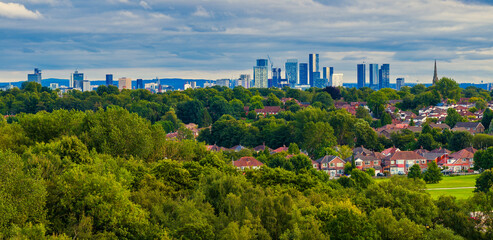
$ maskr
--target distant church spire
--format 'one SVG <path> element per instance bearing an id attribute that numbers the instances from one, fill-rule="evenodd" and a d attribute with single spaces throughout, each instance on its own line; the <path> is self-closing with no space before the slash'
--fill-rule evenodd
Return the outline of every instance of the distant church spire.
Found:
<path id="1" fill-rule="evenodd" d="M 436 61 L 435 59 L 434 74 L 433 81 L 433 85 L 435 85 L 439 80 L 437 74 L 437 66 Z"/>

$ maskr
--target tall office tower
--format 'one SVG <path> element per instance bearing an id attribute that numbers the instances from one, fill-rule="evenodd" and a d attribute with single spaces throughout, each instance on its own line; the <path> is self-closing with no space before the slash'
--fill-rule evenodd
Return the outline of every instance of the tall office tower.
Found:
<path id="1" fill-rule="evenodd" d="M 216 81 L 216 86 L 226 87 L 229 88 L 230 86 L 230 79 L 219 79 L 217 80 Z"/>
<path id="2" fill-rule="evenodd" d="M 268 60 L 266 59 L 257 59 L 257 65 L 253 68 L 254 72 L 254 84 L 256 88 L 268 88 Z"/>
<path id="3" fill-rule="evenodd" d="M 302 85 L 307 85 L 309 84 L 308 79 L 308 64 L 306 63 L 300 63 L 299 66 L 299 84 Z"/>
<path id="4" fill-rule="evenodd" d="M 136 82 L 136 89 L 144 89 L 144 84 L 142 79 L 137 79 Z"/>
<path id="5" fill-rule="evenodd" d="M 113 84 L 113 74 L 106 74 L 106 86 L 114 85 Z"/>
<path id="6" fill-rule="evenodd" d="M 89 80 L 83 80 L 82 83 L 82 89 L 81 87 L 82 91 L 86 92 L 84 91 L 91 91 L 91 87 L 90 82 Z"/>
<path id="7" fill-rule="evenodd" d="M 241 74 L 239 80 L 237 82 L 237 86 L 241 86 L 245 88 L 249 88 L 250 86 L 250 75 L 248 74 Z"/>
<path id="8" fill-rule="evenodd" d="M 268 87 L 279 87 L 279 85 L 281 81 L 281 68 L 272 68 L 272 85 Z"/>
<path id="9" fill-rule="evenodd" d="M 320 72 L 315 72 L 314 75 L 314 87 L 321 88 L 323 88 L 327 87 L 328 83 L 328 79 L 324 78 L 321 78 L 320 76 Z"/>
<path id="10" fill-rule="evenodd" d="M 366 77 L 366 64 L 357 64 L 357 85 L 358 89 L 365 87 Z"/>
<path id="11" fill-rule="evenodd" d="M 388 64 L 382 64 L 382 65 L 379 71 L 379 87 L 380 89 L 385 88 L 389 88 L 390 86 L 390 65 Z"/>
<path id="12" fill-rule="evenodd" d="M 313 87 L 315 78 L 313 74 L 316 72 L 319 72 L 319 54 L 309 54 L 309 85 Z"/>
<path id="13" fill-rule="evenodd" d="M 403 85 L 404 87 L 405 81 L 405 79 L 403 78 L 397 78 L 396 81 L 396 90 L 400 90 Z"/>
<path id="14" fill-rule="evenodd" d="M 41 84 L 42 77 L 41 72 L 41 70 L 37 68 L 35 68 L 33 74 L 28 74 L 28 82 L 36 82 L 40 84 Z"/>
<path id="15" fill-rule="evenodd" d="M 378 64 L 369 64 L 369 80 L 370 88 L 378 88 L 379 86 L 379 69 Z"/>
<path id="16" fill-rule="evenodd" d="M 197 87 L 196 82 L 194 81 L 192 82 L 190 82 L 190 84 L 192 88 L 192 89 L 196 89 Z"/>
<path id="17" fill-rule="evenodd" d="M 124 90 L 122 89 L 127 89 L 131 90 L 132 88 L 132 82 L 131 78 L 123 77 L 121 78 L 119 78 L 119 84 L 118 86 L 120 91 Z"/>
<path id="18" fill-rule="evenodd" d="M 288 82 L 291 88 L 294 88 L 298 83 L 298 60 L 296 59 L 288 59 L 286 63 L 285 64 L 285 73 L 286 79 Z"/>
<path id="19" fill-rule="evenodd" d="M 437 74 L 437 66 L 436 61 L 435 59 L 434 74 L 433 80 L 432 82 L 434 86 L 439 80 Z"/>
<path id="20" fill-rule="evenodd" d="M 332 87 L 336 87 L 343 86 L 343 74 L 335 74 L 334 72 L 333 76 Z"/>
<path id="21" fill-rule="evenodd" d="M 72 79 L 71 86 L 69 87 L 81 89 L 82 91 L 83 87 L 84 75 L 83 73 L 80 73 L 76 70 L 72 75 Z"/>

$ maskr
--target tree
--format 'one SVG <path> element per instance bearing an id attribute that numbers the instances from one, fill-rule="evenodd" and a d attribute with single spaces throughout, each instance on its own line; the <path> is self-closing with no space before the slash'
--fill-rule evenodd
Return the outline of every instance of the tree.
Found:
<path id="1" fill-rule="evenodd" d="M 385 111 L 382 115 L 381 120 L 381 125 L 384 126 L 390 124 L 392 124 L 392 118 L 390 114 L 386 112 Z"/>
<path id="2" fill-rule="evenodd" d="M 476 179 L 476 186 L 475 184 L 476 189 L 473 191 L 478 192 L 482 192 L 486 193 L 490 191 L 493 186 L 493 171 L 490 169 L 486 170 Z"/>
<path id="3" fill-rule="evenodd" d="M 367 109 L 361 106 L 358 106 L 356 109 L 356 118 L 364 119 L 366 121 L 371 122 L 372 118 L 370 114 Z"/>
<path id="4" fill-rule="evenodd" d="M 282 103 L 277 96 L 272 93 L 271 92 L 268 96 L 266 103 L 267 106 L 281 106 L 282 104 Z"/>
<path id="5" fill-rule="evenodd" d="M 294 154 L 295 155 L 300 153 L 300 150 L 297 144 L 295 143 L 290 143 L 288 148 L 288 152 L 291 154 Z"/>
<path id="6" fill-rule="evenodd" d="M 427 163 L 428 167 L 426 171 L 425 171 L 423 175 L 423 179 L 428 183 L 437 183 L 441 181 L 442 179 L 442 175 L 443 175 L 440 170 L 440 169 L 435 161 L 432 161 Z"/>
<path id="7" fill-rule="evenodd" d="M 371 184 L 373 183 L 373 179 L 366 173 L 356 168 L 351 171 L 351 177 L 355 182 L 356 186 L 362 188 L 366 188 Z"/>
<path id="8" fill-rule="evenodd" d="M 425 134 L 420 134 L 420 135 L 416 143 L 416 148 L 420 148 L 421 147 L 427 150 L 432 150 L 436 148 L 437 146 L 433 137 L 431 133 L 427 133 Z"/>
<path id="9" fill-rule="evenodd" d="M 383 114 L 385 109 L 385 105 L 388 103 L 388 99 L 386 95 L 382 92 L 381 91 L 378 91 L 371 93 L 368 99 L 367 103 L 370 109 L 373 113 L 376 118 L 380 118 Z"/>
<path id="10" fill-rule="evenodd" d="M 454 151 L 458 151 L 465 148 L 473 146 L 472 145 L 472 143 L 473 137 L 471 133 L 464 131 L 457 131 L 459 132 L 454 132 L 452 137 L 450 139 L 449 144 L 448 146 L 450 150 Z"/>
<path id="11" fill-rule="evenodd" d="M 440 92 L 444 99 L 454 99 L 455 101 L 459 101 L 461 96 L 461 89 L 459 86 L 459 84 L 452 79 L 444 77 L 443 76 L 436 84 L 436 89 Z"/>
<path id="12" fill-rule="evenodd" d="M 340 91 L 339 88 L 335 87 L 327 87 L 322 90 L 330 94 L 332 99 L 337 100 L 339 100 L 342 96 Z"/>
<path id="13" fill-rule="evenodd" d="M 464 121 L 461 115 L 453 108 L 449 108 L 447 111 L 447 116 L 445 119 L 445 123 L 451 127 L 449 128 L 453 128 L 456 124 L 458 122 Z"/>
<path id="14" fill-rule="evenodd" d="M 490 108 L 486 108 L 486 109 L 483 114 L 483 117 L 481 121 L 482 125 L 486 128 L 484 129 L 488 129 L 490 128 L 490 124 L 493 119 L 493 111 L 490 110 Z"/>
<path id="15" fill-rule="evenodd" d="M 366 173 L 371 177 L 375 176 L 376 175 L 375 170 L 374 168 L 369 168 L 367 169 L 366 169 L 365 173 Z"/>
<path id="16" fill-rule="evenodd" d="M 312 100 L 312 104 L 319 102 L 321 103 L 323 108 L 326 109 L 327 109 L 334 106 L 334 103 L 332 98 L 330 94 L 324 91 L 325 92 L 320 92 L 316 94 L 315 95 Z"/>
<path id="17" fill-rule="evenodd" d="M 493 168 L 493 147 L 490 147 L 485 150 L 478 150 L 474 155 L 474 169 L 479 171 L 491 169 Z"/>
<path id="18" fill-rule="evenodd" d="M 197 124 L 198 125 L 202 125 L 202 116 L 204 108 L 201 102 L 197 100 L 190 100 L 192 101 L 182 102 L 177 105 L 177 110 L 176 114 L 178 118 L 186 124 L 193 123 Z"/>
<path id="19" fill-rule="evenodd" d="M 423 178 L 419 164 L 416 164 L 412 166 L 409 170 L 408 174 L 408 178 L 419 179 Z"/>
<path id="20" fill-rule="evenodd" d="M 310 121 L 303 129 L 303 134 L 302 132 L 303 140 L 302 145 L 304 149 L 306 149 L 310 155 L 316 158 L 322 157 L 324 154 L 323 150 L 327 147 L 331 147 L 336 145 L 336 140 L 334 135 L 334 131 L 330 124 L 325 122 L 319 122 L 315 123 Z"/>

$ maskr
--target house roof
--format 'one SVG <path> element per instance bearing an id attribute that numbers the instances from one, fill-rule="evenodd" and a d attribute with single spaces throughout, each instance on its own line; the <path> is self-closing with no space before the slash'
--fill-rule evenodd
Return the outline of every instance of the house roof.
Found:
<path id="1" fill-rule="evenodd" d="M 459 151 L 449 155 L 450 157 L 451 158 L 456 159 L 473 158 L 474 158 L 474 153 L 471 152 L 465 149 L 463 149 Z"/>
<path id="2" fill-rule="evenodd" d="M 357 155 L 358 154 L 371 154 L 372 152 L 371 150 L 367 149 L 362 146 L 361 147 L 357 147 L 353 149 L 353 153 Z"/>
<path id="3" fill-rule="evenodd" d="M 432 128 L 439 128 L 443 130 L 444 129 L 449 129 L 450 131 L 450 127 L 446 124 L 433 124 L 433 123 L 428 125 Z"/>
<path id="4" fill-rule="evenodd" d="M 415 152 L 419 154 L 419 155 L 424 156 L 423 154 L 430 152 L 429 151 L 425 149 L 421 148 L 414 151 Z"/>
<path id="5" fill-rule="evenodd" d="M 262 109 L 255 109 L 255 112 L 258 113 L 263 113 L 267 114 L 270 113 L 277 114 L 280 110 L 281 112 L 281 107 L 277 106 L 266 106 Z"/>
<path id="6" fill-rule="evenodd" d="M 444 148 L 439 147 L 441 148 L 436 149 L 429 151 L 432 153 L 444 153 L 449 154 L 452 152 Z"/>
<path id="7" fill-rule="evenodd" d="M 417 160 L 419 159 L 423 160 L 427 159 L 417 153 L 412 151 L 400 151 L 398 152 L 397 152 L 390 157 L 390 160 Z"/>
<path id="8" fill-rule="evenodd" d="M 262 151 L 266 149 L 270 149 L 264 144 L 257 146 L 252 150 L 257 151 Z"/>
<path id="9" fill-rule="evenodd" d="M 477 128 L 480 124 L 481 126 L 483 125 L 479 122 L 459 122 L 454 126 L 457 128 Z"/>
<path id="10" fill-rule="evenodd" d="M 421 155 L 428 160 L 435 160 L 440 157 L 447 154 L 448 153 L 436 153 L 428 152 Z"/>
<path id="11" fill-rule="evenodd" d="M 271 151 L 273 153 L 279 153 L 284 151 L 288 151 L 288 147 L 284 146 L 282 147 L 280 147 L 276 149 Z"/>
<path id="12" fill-rule="evenodd" d="M 341 159 L 337 156 L 329 155 L 327 155 L 323 157 L 316 160 L 316 162 L 321 164 L 324 163 L 328 163 L 336 159 L 338 159 L 344 162 L 345 161 Z"/>
<path id="13" fill-rule="evenodd" d="M 237 167 L 256 167 L 261 166 L 264 164 L 262 163 L 253 157 L 243 157 L 238 160 L 233 162 L 234 166 Z"/>
<path id="14" fill-rule="evenodd" d="M 381 154 L 385 155 L 386 156 L 394 153 L 398 151 L 400 151 L 400 149 L 393 147 L 386 149 L 381 152 Z"/>

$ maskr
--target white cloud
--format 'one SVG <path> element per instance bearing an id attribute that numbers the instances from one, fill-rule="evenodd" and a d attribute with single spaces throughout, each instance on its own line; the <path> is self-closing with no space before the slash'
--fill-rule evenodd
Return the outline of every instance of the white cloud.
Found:
<path id="1" fill-rule="evenodd" d="M 150 5 L 146 2 L 144 1 L 140 1 L 139 4 L 140 6 L 147 10 L 151 9 Z"/>
<path id="2" fill-rule="evenodd" d="M 213 16 L 213 13 L 208 11 L 203 7 L 202 6 L 198 6 L 195 12 L 192 14 L 193 16 L 204 17 L 208 18 Z"/>
<path id="3" fill-rule="evenodd" d="M 42 14 L 37 11 L 33 12 L 34 11 L 29 10 L 23 5 L 15 3 L 6 3 L 0 2 L 0 16 L 13 19 L 37 19 L 42 17 Z"/>

